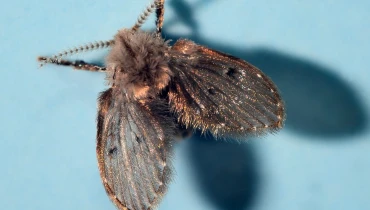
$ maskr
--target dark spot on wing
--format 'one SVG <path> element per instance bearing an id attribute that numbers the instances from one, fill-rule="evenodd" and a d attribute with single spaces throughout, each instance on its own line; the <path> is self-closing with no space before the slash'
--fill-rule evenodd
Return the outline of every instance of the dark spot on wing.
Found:
<path id="1" fill-rule="evenodd" d="M 137 135 L 136 138 L 135 138 L 138 143 L 140 144 L 142 141 Z"/>
<path id="2" fill-rule="evenodd" d="M 235 68 L 229 67 L 226 73 L 226 75 L 228 75 L 230 77 L 234 78 L 236 73 L 237 72 Z"/>
<path id="3" fill-rule="evenodd" d="M 209 94 L 213 95 L 216 94 L 215 90 L 213 88 L 209 88 L 208 90 Z"/>
<path id="4" fill-rule="evenodd" d="M 109 149 L 108 154 L 108 156 L 113 157 L 117 155 L 117 147 L 112 147 L 114 148 Z"/>

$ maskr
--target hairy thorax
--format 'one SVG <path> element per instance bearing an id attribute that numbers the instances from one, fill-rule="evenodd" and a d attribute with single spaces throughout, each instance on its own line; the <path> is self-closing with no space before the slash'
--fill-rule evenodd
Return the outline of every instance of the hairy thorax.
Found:
<path id="1" fill-rule="evenodd" d="M 117 87 L 130 98 L 139 99 L 143 99 L 158 94 L 161 90 L 167 86 L 173 74 L 168 67 L 168 53 L 169 47 L 167 42 L 154 34 L 141 31 L 134 31 L 127 29 L 123 29 L 117 33 L 114 39 L 114 44 L 106 60 L 108 73 L 107 78 L 110 85 Z"/>

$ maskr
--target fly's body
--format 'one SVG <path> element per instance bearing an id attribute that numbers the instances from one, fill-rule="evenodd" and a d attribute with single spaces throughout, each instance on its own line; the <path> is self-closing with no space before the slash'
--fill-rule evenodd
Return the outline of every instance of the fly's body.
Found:
<path id="1" fill-rule="evenodd" d="M 260 70 L 242 59 L 196 44 L 189 40 L 184 39 L 178 40 L 172 47 L 161 35 L 164 11 L 164 0 L 155 0 L 144 12 L 132 28 L 120 30 L 112 40 L 84 46 L 60 53 L 52 57 L 38 57 L 41 64 L 51 63 L 59 65 L 70 66 L 76 69 L 105 72 L 110 87 L 100 94 L 98 101 L 97 130 L 97 145 L 96 149 L 101 178 L 107 194 L 120 210 L 147 210 L 156 208 L 166 191 L 172 176 L 171 158 L 174 135 L 179 127 L 198 129 L 211 133 L 217 137 L 243 138 L 249 135 L 259 135 L 276 131 L 282 128 L 285 117 L 284 104 L 274 83 Z M 62 57 L 81 51 L 110 47 L 110 51 L 106 59 L 106 66 L 99 66 L 81 61 L 68 61 Z M 139 29 L 147 17 L 155 9 L 157 17 L 155 32 L 144 32 Z"/>

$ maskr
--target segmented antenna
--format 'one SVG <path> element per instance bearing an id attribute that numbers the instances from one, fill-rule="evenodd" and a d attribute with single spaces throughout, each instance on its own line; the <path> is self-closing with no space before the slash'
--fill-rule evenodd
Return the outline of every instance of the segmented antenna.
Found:
<path id="1" fill-rule="evenodd" d="M 133 31 L 135 31 L 141 27 L 144 22 L 145 22 L 149 15 L 153 12 L 156 7 L 157 3 L 157 0 L 154 1 L 148 6 L 147 7 L 144 11 L 139 17 L 137 21 L 133 27 L 132 28 Z"/>
<path id="2" fill-rule="evenodd" d="M 40 67 L 47 63 L 55 63 L 63 57 L 68 56 L 79 53 L 84 52 L 100 49 L 106 48 L 114 44 L 114 40 L 110 40 L 108 41 L 100 41 L 92 43 L 91 43 L 77 47 L 72 48 L 68 50 L 63 51 L 59 53 L 41 61 Z"/>
<path id="3" fill-rule="evenodd" d="M 157 34 L 158 35 L 160 36 L 161 33 L 164 20 L 164 6 L 165 0 L 157 0 L 156 3 L 156 22 L 157 30 L 156 28 Z"/>

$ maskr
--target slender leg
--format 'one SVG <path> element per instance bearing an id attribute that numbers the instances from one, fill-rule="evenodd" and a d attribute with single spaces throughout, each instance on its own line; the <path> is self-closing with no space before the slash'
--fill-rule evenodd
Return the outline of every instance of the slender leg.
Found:
<path id="1" fill-rule="evenodd" d="M 92 64 L 87 63 L 81 60 L 72 61 L 66 60 L 57 59 L 46 57 L 38 57 L 38 61 L 42 63 L 40 65 L 41 67 L 47 63 L 51 63 L 53 64 L 65 66 L 69 66 L 77 70 L 85 70 L 89 71 L 102 72 L 106 71 L 106 67 L 104 67 Z"/>
<path id="2" fill-rule="evenodd" d="M 156 20 L 157 34 L 159 35 L 161 34 L 164 18 L 164 6 L 165 0 L 157 0 L 156 3 Z"/>

